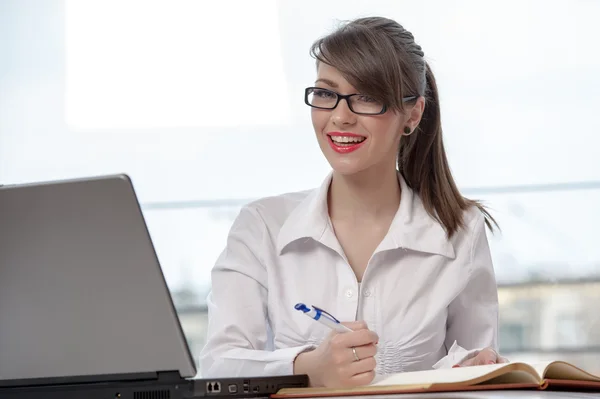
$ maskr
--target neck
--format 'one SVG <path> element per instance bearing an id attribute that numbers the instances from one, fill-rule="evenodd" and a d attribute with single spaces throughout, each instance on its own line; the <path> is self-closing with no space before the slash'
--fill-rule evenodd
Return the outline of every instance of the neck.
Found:
<path id="1" fill-rule="evenodd" d="M 330 218 L 335 220 L 346 219 L 371 221 L 394 218 L 399 206 L 401 192 L 396 169 L 389 168 L 372 168 L 351 176 L 343 175 L 334 172 L 328 195 L 329 211 Z"/>

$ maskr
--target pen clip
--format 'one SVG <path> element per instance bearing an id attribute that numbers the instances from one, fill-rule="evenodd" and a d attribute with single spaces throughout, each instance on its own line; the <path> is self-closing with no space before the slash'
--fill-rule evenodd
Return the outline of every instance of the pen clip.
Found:
<path id="1" fill-rule="evenodd" d="M 314 305 L 312 305 L 313 309 L 316 311 L 318 316 L 319 316 L 322 314 L 332 319 L 334 322 L 339 323 L 341 324 L 342 323 L 331 314 L 325 310 L 318 307 Z"/>

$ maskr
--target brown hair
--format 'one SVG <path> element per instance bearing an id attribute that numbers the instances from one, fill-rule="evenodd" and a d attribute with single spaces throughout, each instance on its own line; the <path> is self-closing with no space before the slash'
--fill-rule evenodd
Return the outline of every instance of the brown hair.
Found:
<path id="1" fill-rule="evenodd" d="M 375 97 L 392 109 L 403 112 L 405 107 L 402 98 L 416 95 L 425 97 L 425 108 L 419 125 L 411 135 L 401 137 L 398 155 L 398 169 L 410 187 L 418 193 L 428 213 L 443 225 L 449 238 L 464 224 L 463 211 L 474 205 L 484 214 L 487 226 L 491 231 L 497 223 L 480 202 L 462 197 L 451 174 L 443 142 L 439 99 L 436 82 L 431 69 L 425 60 L 421 47 L 416 43 L 412 34 L 395 21 L 380 17 L 367 17 L 348 22 L 332 33 L 316 41 L 309 51 L 316 60 L 332 66 L 339 70 L 346 80 L 362 93 Z"/>

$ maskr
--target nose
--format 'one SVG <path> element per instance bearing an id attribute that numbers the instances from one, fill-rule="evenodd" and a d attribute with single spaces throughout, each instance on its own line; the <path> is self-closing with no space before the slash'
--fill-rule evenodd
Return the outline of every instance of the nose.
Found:
<path id="1" fill-rule="evenodd" d="M 331 117 L 333 124 L 337 126 L 345 126 L 352 125 L 356 123 L 356 115 L 351 111 L 349 107 L 346 99 L 342 99 L 338 104 L 336 108 L 332 110 Z"/>

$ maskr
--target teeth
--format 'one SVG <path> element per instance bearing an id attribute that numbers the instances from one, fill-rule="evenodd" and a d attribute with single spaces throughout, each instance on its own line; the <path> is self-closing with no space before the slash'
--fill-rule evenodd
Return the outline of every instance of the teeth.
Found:
<path id="1" fill-rule="evenodd" d="M 338 136 L 331 136 L 332 140 L 337 143 L 357 143 L 361 142 L 365 140 L 365 137 L 358 137 Z"/>

